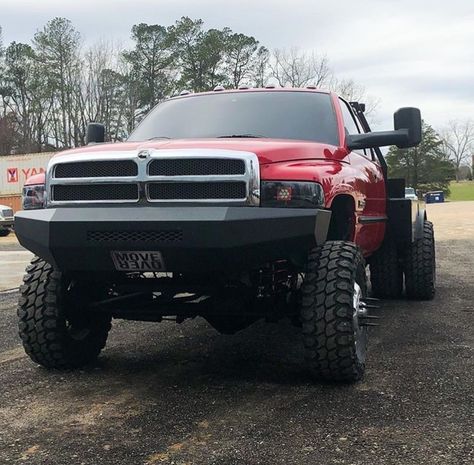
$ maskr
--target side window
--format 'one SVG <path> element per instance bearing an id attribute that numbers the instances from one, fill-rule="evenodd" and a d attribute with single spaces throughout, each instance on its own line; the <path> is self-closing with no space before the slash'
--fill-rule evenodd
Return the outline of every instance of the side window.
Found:
<path id="1" fill-rule="evenodd" d="M 349 134 L 355 134 L 365 132 L 361 130 L 359 123 L 352 113 L 348 106 L 344 101 L 340 99 L 340 103 L 344 121 L 344 123 L 346 130 Z M 373 152 L 372 154 L 372 149 L 364 149 L 362 151 L 365 156 L 373 161 L 375 158 Z"/>
<path id="2" fill-rule="evenodd" d="M 357 134 L 361 132 L 352 114 L 347 105 L 343 100 L 339 100 L 343 116 L 343 117 L 345 128 L 348 134 Z"/>

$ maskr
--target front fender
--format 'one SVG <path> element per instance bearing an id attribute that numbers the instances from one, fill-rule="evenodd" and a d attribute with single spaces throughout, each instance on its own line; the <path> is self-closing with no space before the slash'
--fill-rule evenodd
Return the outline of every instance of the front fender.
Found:
<path id="1" fill-rule="evenodd" d="M 314 159 L 315 160 L 296 160 L 260 165 L 261 181 L 282 181 L 286 180 L 291 181 L 305 181 L 316 182 L 322 185 L 325 196 L 325 204 L 326 208 L 330 208 L 333 200 L 338 194 L 348 194 L 352 196 L 356 205 L 358 199 L 353 185 L 346 182 L 346 178 L 353 179 L 355 175 L 350 171 L 351 167 L 346 161 Z"/>
<path id="2" fill-rule="evenodd" d="M 412 201 L 412 233 L 413 240 L 421 239 L 423 236 L 424 227 L 424 223 L 427 219 L 426 208 L 425 202 L 417 200 L 419 201 Z"/>

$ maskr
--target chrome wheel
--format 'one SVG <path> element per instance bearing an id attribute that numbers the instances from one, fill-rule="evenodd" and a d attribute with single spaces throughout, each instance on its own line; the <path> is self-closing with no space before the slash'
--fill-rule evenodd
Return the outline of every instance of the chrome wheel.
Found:
<path id="1" fill-rule="evenodd" d="M 354 282 L 353 303 L 353 328 L 355 347 L 356 357 L 361 363 L 365 362 L 368 337 L 368 331 L 363 319 L 367 317 L 367 306 L 363 299 L 364 298 L 362 289 L 357 282 Z"/>

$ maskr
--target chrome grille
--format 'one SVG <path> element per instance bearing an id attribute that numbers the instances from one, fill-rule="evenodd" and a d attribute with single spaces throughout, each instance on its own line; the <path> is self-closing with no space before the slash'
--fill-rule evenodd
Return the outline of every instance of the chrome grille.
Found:
<path id="1" fill-rule="evenodd" d="M 131 200 L 138 200 L 138 184 L 90 184 L 82 184 L 54 185 L 52 189 L 52 201 L 66 201 L 108 201 Z"/>
<path id="2" fill-rule="evenodd" d="M 82 203 L 169 203 L 190 202 L 206 204 L 211 202 L 225 204 L 259 206 L 259 164 L 257 156 L 253 153 L 219 149 L 138 149 L 133 151 L 118 152 L 113 154 L 100 152 L 56 156 L 51 160 L 47 173 L 47 206 L 64 205 Z"/>
<path id="3" fill-rule="evenodd" d="M 126 177 L 137 176 L 138 172 L 138 165 L 132 160 L 116 160 L 112 161 L 104 160 L 98 161 L 90 161 L 76 162 L 60 164 L 55 167 L 54 174 L 54 178 L 89 178 L 112 177 Z"/>
<path id="4" fill-rule="evenodd" d="M 183 234 L 182 230 L 161 230 L 157 231 L 87 231 L 87 240 L 93 242 L 112 243 L 123 242 L 145 242 L 172 243 L 181 242 L 183 238 Z"/>
<path id="5" fill-rule="evenodd" d="M 2 212 L 2 216 L 5 218 L 13 217 L 13 210 L 11 209 L 3 209 Z"/>
<path id="6" fill-rule="evenodd" d="M 150 176 L 193 176 L 226 175 L 241 175 L 245 174 L 245 160 L 228 158 L 228 159 L 223 158 L 219 159 L 211 158 L 169 158 L 167 159 L 158 159 L 150 162 L 148 171 Z"/>

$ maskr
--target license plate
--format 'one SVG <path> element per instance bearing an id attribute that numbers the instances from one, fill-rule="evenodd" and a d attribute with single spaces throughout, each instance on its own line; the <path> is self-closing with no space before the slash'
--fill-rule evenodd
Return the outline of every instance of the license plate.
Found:
<path id="1" fill-rule="evenodd" d="M 112 251 L 111 254 L 116 270 L 121 271 L 139 271 L 143 272 L 150 271 L 164 271 L 165 267 L 162 255 L 159 251 Z"/>

